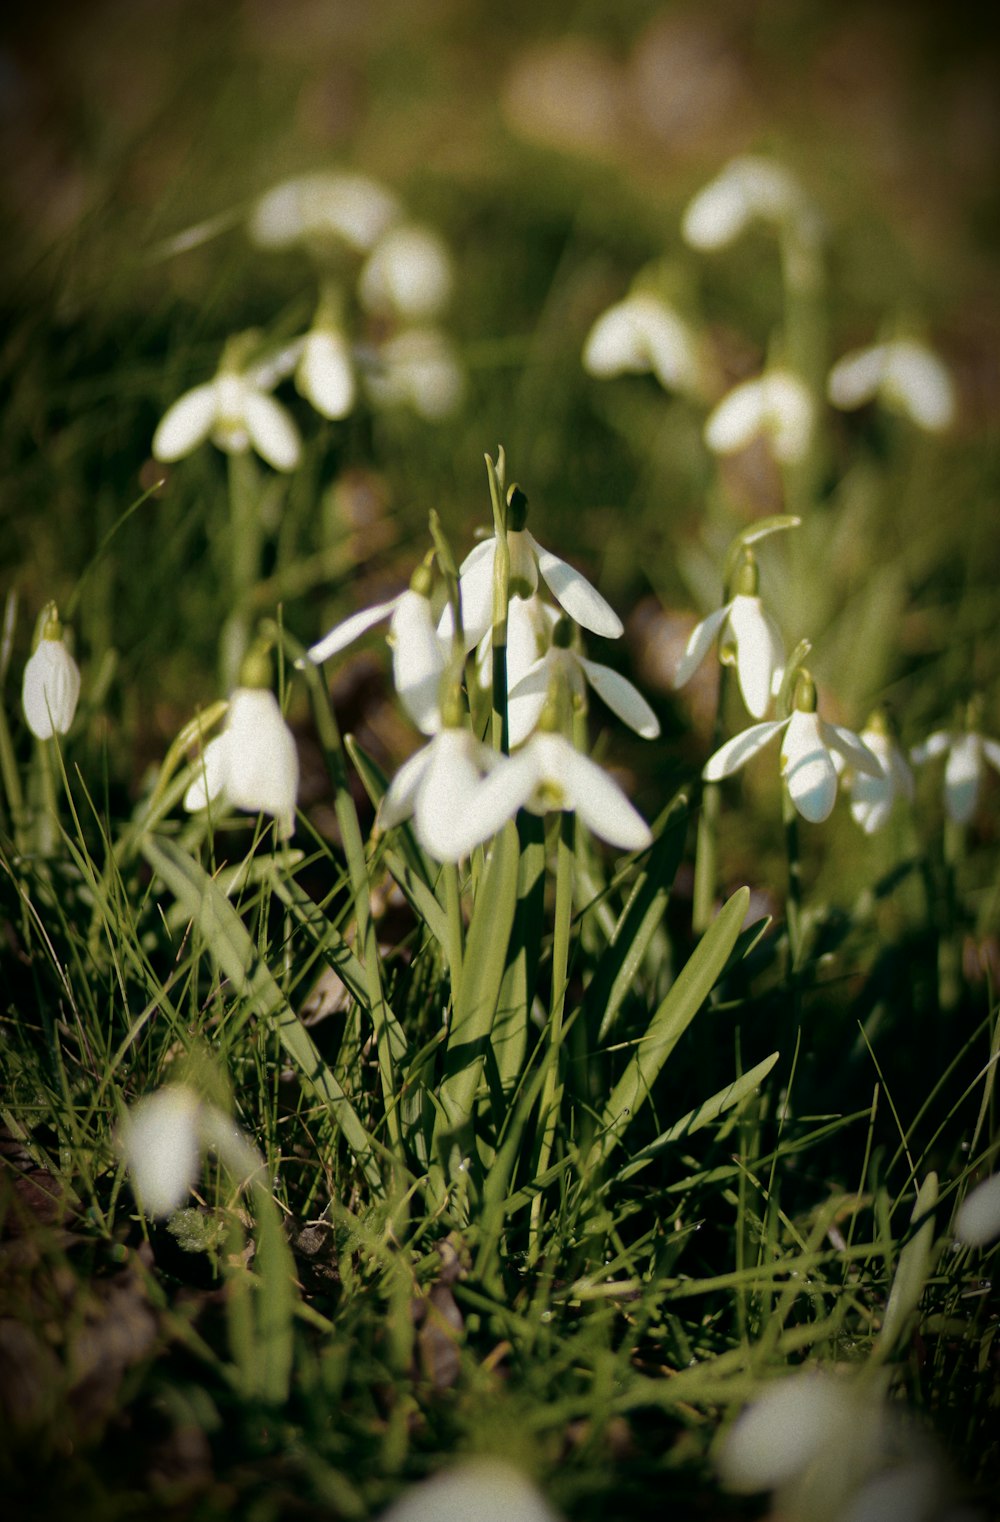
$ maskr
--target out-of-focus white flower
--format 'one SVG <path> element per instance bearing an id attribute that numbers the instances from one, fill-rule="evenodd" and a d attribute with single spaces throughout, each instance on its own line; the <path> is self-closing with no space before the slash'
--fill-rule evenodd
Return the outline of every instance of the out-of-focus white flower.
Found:
<path id="1" fill-rule="evenodd" d="M 1000 771 L 1000 743 L 986 738 L 972 728 L 964 731 L 937 731 L 911 750 L 910 758 L 916 766 L 947 753 L 944 779 L 945 806 L 950 819 L 957 824 L 966 824 L 975 813 L 986 763 Z"/>
<path id="2" fill-rule="evenodd" d="M 220 797 L 232 806 L 254 813 L 264 812 L 274 816 L 279 838 L 286 839 L 293 833 L 299 769 L 295 739 L 283 718 L 275 696 L 269 689 L 242 687 L 232 693 L 225 731 L 206 746 L 201 758 L 200 772 L 185 793 L 184 808 L 194 812 Z"/>
<path id="3" fill-rule="evenodd" d="M 356 401 L 356 386 L 350 345 L 342 332 L 332 326 L 316 326 L 305 336 L 295 373 L 296 390 L 323 416 L 330 420 L 340 420 L 349 415 Z"/>
<path id="4" fill-rule="evenodd" d="M 428 595 L 430 587 L 420 590 L 414 585 L 423 572 L 420 567 L 410 588 L 385 602 L 354 614 L 336 626 L 306 653 L 309 661 L 319 664 L 341 651 L 383 620 L 389 619 L 389 640 L 393 653 L 393 677 L 396 690 L 411 720 L 426 735 L 435 735 L 441 724 L 439 697 L 441 681 L 447 665 L 447 647 L 440 639 L 432 614 Z"/>
<path id="5" fill-rule="evenodd" d="M 882 777 L 881 764 L 856 735 L 846 728 L 821 720 L 815 710 L 816 696 L 812 681 L 803 673 L 799 679 L 795 707 L 787 719 L 767 721 L 752 726 L 725 743 L 706 763 L 702 775 L 705 780 L 715 782 L 734 773 L 783 730 L 784 736 L 780 753 L 781 773 L 795 808 L 805 820 L 815 823 L 823 822 L 832 812 L 837 792 L 837 772 L 832 753 L 838 753 L 851 768 L 877 780 Z"/>
<path id="6" fill-rule="evenodd" d="M 560 1522 L 557 1516 L 531 1482 L 518 1470 L 502 1460 L 481 1458 L 467 1461 L 407 1489 L 380 1518 L 378 1522 Z"/>
<path id="7" fill-rule="evenodd" d="M 400 215 L 400 206 L 395 196 L 382 185 L 361 174 L 326 172 L 315 172 L 283 181 L 264 194 L 255 204 L 249 223 L 249 236 L 259 247 L 285 248 L 300 242 L 329 239 L 343 243 L 356 252 L 366 253 Z"/>
<path id="8" fill-rule="evenodd" d="M 22 704 L 26 720 L 33 734 L 40 740 L 49 740 L 56 734 L 66 734 L 71 726 L 78 702 L 81 684 L 79 667 L 63 641 L 61 627 L 54 604 L 49 604 L 41 639 L 25 665 L 22 684 Z"/>
<path id="9" fill-rule="evenodd" d="M 479 794 L 486 773 L 512 764 L 477 740 L 466 728 L 446 726 L 397 771 L 380 805 L 377 822 L 380 830 L 387 830 L 412 815 L 417 840 L 435 860 L 456 863 L 496 833 L 507 817 L 502 811 L 486 812 L 480 807 Z"/>
<path id="10" fill-rule="evenodd" d="M 817 1370 L 776 1381 L 743 1411 L 726 1433 L 719 1448 L 716 1463 L 724 1487 L 744 1494 L 780 1488 L 809 1466 L 824 1448 L 851 1450 L 858 1411 L 843 1383 Z"/>
<path id="11" fill-rule="evenodd" d="M 378 348 L 366 373 L 366 384 L 373 403 L 379 408 L 408 407 L 427 422 L 438 422 L 454 414 L 461 404 L 465 390 L 465 376 L 452 345 L 441 331 L 429 327 L 416 327 L 396 333 Z"/>
<path id="12" fill-rule="evenodd" d="M 552 644 L 526 671 L 510 684 L 507 703 L 510 747 L 520 745 L 538 724 L 553 682 L 564 681 L 574 700 L 584 701 L 588 684 L 622 721 L 644 738 L 653 739 L 660 734 L 660 725 L 653 710 L 632 683 L 611 668 L 588 660 L 568 643 L 572 634 L 567 620 L 562 620 L 563 628 L 556 626 Z"/>
<path id="13" fill-rule="evenodd" d="M 360 274 L 358 292 L 362 305 L 370 312 L 391 314 L 409 321 L 422 322 L 438 316 L 447 304 L 451 294 L 453 279 L 451 259 L 443 240 L 437 233 L 426 227 L 409 224 L 392 228 L 383 235 L 372 251 Z"/>
<path id="14" fill-rule="evenodd" d="M 954 1227 L 954 1236 L 959 1242 L 971 1247 L 984 1247 L 1000 1235 L 1000 1172 L 981 1182 L 965 1198 L 956 1215 Z"/>
<path id="15" fill-rule="evenodd" d="M 749 155 L 735 158 L 706 186 L 695 196 L 686 209 L 681 222 L 682 236 L 690 246 L 703 250 L 716 250 L 729 245 L 756 219 L 776 225 L 792 223 L 804 234 L 815 236 L 818 226 L 816 213 L 801 187 L 791 174 L 781 166 L 761 157 Z"/>
<path id="16" fill-rule="evenodd" d="M 787 370 L 775 369 L 753 379 L 740 383 L 725 395 L 713 410 L 706 421 L 704 435 L 707 446 L 716 454 L 727 455 L 743 449 L 760 435 L 765 434 L 776 459 L 783 463 L 794 463 L 802 459 L 808 450 L 814 422 L 815 406 L 811 392 L 800 378 Z"/>
<path id="17" fill-rule="evenodd" d="M 699 391 L 701 371 L 697 343 L 688 325 L 662 300 L 650 292 L 637 292 L 609 308 L 597 318 L 588 335 L 583 349 L 583 366 L 591 376 L 603 378 L 629 373 L 653 373 L 664 389 L 695 393 Z"/>
<path id="18" fill-rule="evenodd" d="M 858 737 L 880 764 L 882 776 L 877 778 L 847 768 L 841 755 L 835 752 L 834 762 L 839 771 L 844 768 L 843 783 L 851 797 L 850 808 L 853 817 L 867 835 L 871 835 L 883 827 L 888 820 L 897 796 L 912 800 L 914 793 L 913 775 L 904 755 L 891 736 L 884 715 L 875 713 Z"/>
<path id="19" fill-rule="evenodd" d="M 267 392 L 280 378 L 285 365 L 272 359 L 243 370 L 233 367 L 230 350 L 225 356 L 215 378 L 186 392 L 167 409 L 155 432 L 151 449 L 155 458 L 169 463 L 189 454 L 208 437 L 223 452 L 240 453 L 253 449 L 277 470 L 290 471 L 298 465 L 302 445 L 296 424 L 287 410 Z"/>
<path id="20" fill-rule="evenodd" d="M 229 1171 L 242 1182 L 248 1182 L 262 1166 L 262 1160 L 234 1123 L 185 1084 L 171 1084 L 138 1101 L 126 1114 L 119 1133 L 119 1144 L 142 1208 L 151 1216 L 167 1216 L 180 1206 L 199 1177 L 204 1151 L 214 1149 Z"/>
<path id="21" fill-rule="evenodd" d="M 828 377 L 828 396 L 831 403 L 841 409 L 854 409 L 877 397 L 887 406 L 907 417 L 919 427 L 930 432 L 944 431 L 953 423 L 956 411 L 956 394 L 953 380 L 942 360 L 927 346 L 912 339 L 903 339 L 878 344 L 849 352 L 835 363 Z"/>
<path id="22" fill-rule="evenodd" d="M 674 686 L 678 689 L 689 680 L 704 658 L 714 640 L 719 637 L 720 659 L 724 664 L 736 666 L 740 689 L 747 708 L 753 717 L 761 719 L 781 684 L 785 659 L 783 642 L 775 621 L 765 609 L 758 594 L 758 571 L 751 552 L 744 551 L 745 561 L 738 569 L 735 580 L 735 595 L 719 609 L 697 624 L 691 634 L 674 676 Z"/>

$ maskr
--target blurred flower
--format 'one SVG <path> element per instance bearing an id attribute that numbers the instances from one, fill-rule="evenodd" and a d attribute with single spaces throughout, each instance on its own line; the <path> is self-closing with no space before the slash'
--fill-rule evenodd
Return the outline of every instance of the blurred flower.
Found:
<path id="1" fill-rule="evenodd" d="M 394 195 L 383 186 L 360 174 L 317 172 L 282 181 L 262 196 L 255 204 L 249 223 L 250 238 L 262 248 L 283 248 L 309 240 L 330 239 L 343 243 L 356 252 L 367 252 L 400 215 L 399 204 Z"/>
<path id="2" fill-rule="evenodd" d="M 359 276 L 358 292 L 362 305 L 371 312 L 391 314 L 415 322 L 424 321 L 438 316 L 448 302 L 452 287 L 452 268 L 450 256 L 442 239 L 431 229 L 415 225 L 393 227 L 383 235 L 372 251 Z"/>
<path id="3" fill-rule="evenodd" d="M 616 715 L 643 738 L 654 739 L 660 734 L 660 725 L 653 710 L 632 683 L 611 668 L 588 660 L 568 643 L 573 633 L 568 620 L 563 619 L 554 632 L 553 642 L 541 657 L 536 660 L 508 687 L 508 706 L 509 743 L 513 747 L 521 744 L 538 724 L 553 681 L 564 680 L 574 700 L 584 702 L 588 684 Z"/>
<path id="4" fill-rule="evenodd" d="M 649 292 L 637 292 L 609 308 L 597 318 L 588 335 L 583 352 L 583 366 L 591 376 L 604 378 L 626 373 L 653 373 L 664 389 L 695 393 L 700 389 L 700 367 L 696 342 L 689 328 L 665 302 Z"/>
<path id="5" fill-rule="evenodd" d="M 955 1217 L 954 1234 L 957 1241 L 969 1247 L 984 1247 L 1000 1235 L 1000 1172 L 981 1182 L 966 1196 Z"/>
<path id="6" fill-rule="evenodd" d="M 299 770 L 295 739 L 284 720 L 274 694 L 266 688 L 240 687 L 232 693 L 225 731 L 207 744 L 201 758 L 200 773 L 187 789 L 183 802 L 189 812 L 204 808 L 218 797 L 235 807 L 254 813 L 264 812 L 274 816 L 279 838 L 286 839 L 293 834 Z"/>
<path id="7" fill-rule="evenodd" d="M 166 412 L 153 435 L 152 451 L 155 458 L 168 463 L 189 454 L 207 438 L 226 453 L 243 453 L 253 447 L 260 456 L 277 470 L 290 471 L 298 465 L 302 446 L 297 428 L 289 412 L 267 392 L 281 377 L 288 351 L 284 351 L 278 364 L 274 358 L 244 370 L 237 367 L 234 355 L 245 345 L 240 338 L 227 346 L 216 378 L 183 394 Z"/>
<path id="8" fill-rule="evenodd" d="M 767 437 L 775 458 L 782 463 L 794 463 L 805 457 L 811 438 L 815 409 L 812 395 L 803 381 L 789 371 L 777 369 L 737 385 L 718 403 L 706 421 L 704 435 L 707 446 L 715 453 L 726 455 L 742 450 L 761 434 Z"/>
<path id="9" fill-rule="evenodd" d="M 48 740 L 55 734 L 66 734 L 71 726 L 79 698 L 81 679 L 79 667 L 65 645 L 55 603 L 48 604 L 41 640 L 25 665 L 22 684 L 22 704 L 26 720 L 33 734 L 40 740 Z"/>
<path id="10" fill-rule="evenodd" d="M 493 836 L 508 816 L 501 810 L 483 811 L 478 798 L 485 773 L 512 764 L 477 740 L 466 728 L 446 726 L 402 766 L 393 779 L 379 806 L 377 825 L 383 832 L 413 815 L 417 840 L 435 860 L 454 863 L 469 855 L 473 848 Z"/>
<path id="11" fill-rule="evenodd" d="M 781 731 L 785 731 L 780 753 L 781 772 L 796 810 L 809 822 L 818 823 L 829 817 L 835 803 L 837 790 L 837 772 L 832 753 L 836 752 L 855 770 L 879 780 L 882 776 L 881 765 L 855 733 L 845 728 L 821 720 L 815 710 L 815 689 L 811 680 L 803 673 L 799 679 L 795 708 L 787 719 L 767 721 L 752 726 L 724 744 L 706 763 L 702 774 L 705 781 L 718 781 L 734 773 Z"/>
<path id="12" fill-rule="evenodd" d="M 214 1149 L 227 1168 L 242 1182 L 248 1181 L 263 1165 L 255 1149 L 227 1116 L 184 1084 L 171 1084 L 142 1099 L 128 1111 L 121 1125 L 118 1141 L 135 1190 L 144 1211 L 151 1216 L 166 1216 L 178 1209 L 198 1179 L 204 1151 Z"/>
<path id="13" fill-rule="evenodd" d="M 975 813 L 986 762 L 1000 772 L 1000 743 L 986 738 L 972 728 L 966 730 L 936 732 L 911 750 L 910 758 L 918 766 L 947 753 L 944 781 L 945 806 L 950 819 L 957 824 L 966 824 Z"/>
<path id="14" fill-rule="evenodd" d="M 765 609 L 757 592 L 758 578 L 757 567 L 751 555 L 747 554 L 736 576 L 736 595 L 722 607 L 706 617 L 693 629 L 674 676 L 674 688 L 684 686 L 700 665 L 714 640 L 719 636 L 721 663 L 736 666 L 740 688 L 746 707 L 753 717 L 761 719 L 781 684 L 785 659 L 783 642 L 775 621 Z"/>
<path id="15" fill-rule="evenodd" d="M 879 344 L 850 352 L 835 363 L 828 378 L 828 397 L 832 404 L 843 409 L 854 409 L 878 396 L 886 405 L 907 417 L 919 427 L 930 432 L 944 431 L 953 423 L 956 410 L 955 387 L 949 371 L 941 360 L 930 348 L 914 340 L 904 339 Z"/>
<path id="16" fill-rule="evenodd" d="M 467 1461 L 408 1488 L 380 1518 L 379 1522 L 535 1522 L 558 1522 L 558 1518 L 526 1476 L 504 1461 L 487 1457 Z"/>
<path id="17" fill-rule="evenodd" d="M 436 328 L 422 327 L 403 330 L 384 342 L 374 354 L 366 373 L 367 388 L 376 407 L 408 406 L 425 421 L 436 422 L 455 414 L 466 391 L 464 372 L 448 339 Z"/>
<path id="18" fill-rule="evenodd" d="M 305 336 L 295 373 L 296 389 L 322 416 L 330 420 L 340 420 L 349 415 L 355 405 L 356 389 L 350 345 L 345 336 L 337 327 L 316 326 Z"/>
<path id="19" fill-rule="evenodd" d="M 815 236 L 818 230 L 818 218 L 810 202 L 794 177 L 781 166 L 760 157 L 748 155 L 732 159 L 717 176 L 695 196 L 684 212 L 681 227 L 682 236 L 689 245 L 700 250 L 716 250 L 729 245 L 754 221 L 761 220 L 775 225 L 792 224 L 803 234 Z"/>
<path id="20" fill-rule="evenodd" d="M 871 835 L 883 827 L 887 821 L 898 795 L 912 800 L 914 789 L 912 772 L 902 752 L 891 737 L 884 714 L 875 713 L 858 737 L 879 763 L 882 775 L 877 778 L 845 768 L 843 779 L 844 786 L 851 796 L 851 814 L 866 834 Z M 835 752 L 834 762 L 839 772 L 845 765 L 842 756 Z"/>

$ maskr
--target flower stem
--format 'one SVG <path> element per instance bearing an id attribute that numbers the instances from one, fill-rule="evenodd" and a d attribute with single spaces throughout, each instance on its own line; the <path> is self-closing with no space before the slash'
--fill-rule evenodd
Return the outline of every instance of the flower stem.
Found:
<path id="1" fill-rule="evenodd" d="M 710 782 L 703 784 L 700 811 L 698 817 L 694 876 L 692 922 L 694 931 L 699 934 L 705 931 L 713 918 L 717 878 L 717 835 L 721 803 L 720 784 Z M 722 743 L 724 728 L 724 717 L 732 669 L 723 664 L 719 670 L 718 693 L 711 751 L 717 750 Z"/>
<path id="2" fill-rule="evenodd" d="M 559 1071 L 562 1040 L 574 890 L 575 844 L 575 813 L 563 812 L 560 816 L 551 976 L 551 996 L 548 1035 L 552 1058 L 541 1095 L 539 1117 L 540 1138 L 536 1176 L 542 1176 L 548 1167 L 553 1148 L 562 1092 L 562 1084 Z M 529 1259 L 533 1262 L 537 1260 L 543 1199 L 540 1192 L 532 1202 Z"/>
<path id="3" fill-rule="evenodd" d="M 494 748 L 505 755 L 509 750 L 507 696 L 507 636 L 510 568 L 510 555 L 506 532 L 505 478 L 505 455 L 500 448 L 496 464 L 487 456 L 487 467 L 494 521 L 496 547 L 493 574 L 493 609 L 491 643 L 492 653 L 492 703 L 491 734 Z"/>
<path id="4" fill-rule="evenodd" d="M 945 817 L 943 834 L 943 865 L 944 869 L 943 922 L 938 941 L 938 995 L 939 1009 L 943 1012 L 953 1011 L 960 1001 L 961 983 L 961 932 L 957 910 L 958 896 L 958 883 L 965 854 L 965 826 Z"/>
<path id="5" fill-rule="evenodd" d="M 28 847 L 24 798 L 5 710 L 0 705 L 0 771 L 10 813 L 12 833 L 17 853 L 23 855 Z"/>
<path id="6" fill-rule="evenodd" d="M 458 868 L 455 863 L 444 863 L 443 870 L 446 900 L 449 948 L 448 957 L 450 968 L 452 1008 L 456 1006 L 460 991 L 464 951 L 464 936 Z"/>
<path id="7" fill-rule="evenodd" d="M 788 869 L 788 888 L 786 910 L 789 951 L 789 973 L 793 977 L 797 974 L 801 951 L 801 916 L 802 902 L 800 845 L 797 812 L 787 788 L 782 788 L 782 807 Z"/>
<path id="8" fill-rule="evenodd" d="M 220 639 L 220 671 L 223 688 L 227 693 L 237 685 L 241 666 L 250 642 L 251 610 L 252 595 L 260 574 L 261 543 L 257 473 L 249 451 L 228 454 L 228 475 L 230 519 L 229 544 L 231 583 L 230 609 Z"/>

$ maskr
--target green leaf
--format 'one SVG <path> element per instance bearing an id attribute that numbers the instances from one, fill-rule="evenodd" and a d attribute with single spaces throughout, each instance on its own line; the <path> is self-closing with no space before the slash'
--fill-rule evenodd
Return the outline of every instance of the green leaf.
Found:
<path id="1" fill-rule="evenodd" d="M 522 809 L 517 822 L 520 845 L 516 908 L 507 961 L 501 985 L 496 1015 L 492 1030 L 491 1043 L 496 1062 L 498 1086 L 504 1104 L 508 1104 L 514 1087 L 522 1074 L 527 1043 L 531 1006 L 535 990 L 544 918 L 545 857 L 545 827 L 543 818 Z M 498 1132 L 504 1115 L 495 1115 Z"/>
<path id="2" fill-rule="evenodd" d="M 901 1338 L 911 1314 L 917 1307 L 933 1265 L 934 1212 L 938 1201 L 938 1179 L 935 1171 L 927 1175 L 918 1193 L 911 1218 L 911 1225 L 917 1225 L 916 1231 L 901 1251 L 881 1328 L 872 1356 L 886 1358 Z"/>

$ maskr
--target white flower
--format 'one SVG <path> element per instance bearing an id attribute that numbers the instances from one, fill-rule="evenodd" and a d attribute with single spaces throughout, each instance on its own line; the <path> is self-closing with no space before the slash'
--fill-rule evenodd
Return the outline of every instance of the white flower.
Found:
<path id="1" fill-rule="evenodd" d="M 697 392 L 699 388 L 700 368 L 696 342 L 689 328 L 667 304 L 651 293 L 639 292 L 608 308 L 595 322 L 586 340 L 583 352 L 583 366 L 594 377 L 610 377 L 625 373 L 653 373 L 664 389 Z"/>
<path id="2" fill-rule="evenodd" d="M 258 1154 L 229 1118 L 184 1084 L 171 1084 L 140 1100 L 125 1116 L 119 1134 L 119 1144 L 142 1208 L 151 1216 L 167 1216 L 180 1207 L 201 1171 L 203 1152 L 212 1147 L 226 1166 L 242 1183 L 250 1180 L 263 1164 Z"/>
<path id="3" fill-rule="evenodd" d="M 81 678 L 79 668 L 62 639 L 57 618 L 52 613 L 36 649 L 25 664 L 22 686 L 22 703 L 26 720 L 33 734 L 40 740 L 48 740 L 55 734 L 66 734 L 72 723 L 80 694 Z"/>
<path id="4" fill-rule="evenodd" d="M 274 693 L 263 688 L 238 688 L 232 693 L 225 731 L 206 746 L 201 758 L 201 770 L 184 795 L 184 806 L 189 812 L 206 807 L 209 802 L 221 797 L 232 806 L 254 813 L 265 812 L 275 817 L 279 838 L 286 839 L 293 833 L 299 771 L 295 739 L 284 720 Z"/>
<path id="5" fill-rule="evenodd" d="M 610 776 L 602 768 L 580 752 L 561 734 L 538 729 L 516 755 L 486 778 L 476 792 L 474 807 L 493 833 L 523 807 L 539 815 L 554 810 L 575 812 L 592 833 L 623 850 L 636 851 L 647 848 L 653 840 L 649 827 Z"/>
<path id="6" fill-rule="evenodd" d="M 752 726 L 724 744 L 706 763 L 702 775 L 706 781 L 718 781 L 730 775 L 761 750 L 779 731 L 785 731 L 780 754 L 781 771 L 790 796 L 799 814 L 809 822 L 818 823 L 828 818 L 833 808 L 837 791 L 837 770 L 831 752 L 836 752 L 855 770 L 879 780 L 883 777 L 880 763 L 853 731 L 821 720 L 816 712 L 795 708 L 787 719 L 766 721 Z"/>
<path id="7" fill-rule="evenodd" d="M 700 250 L 717 250 L 733 242 L 753 220 L 760 220 L 779 225 L 792 222 L 804 233 L 815 235 L 817 224 L 816 216 L 800 185 L 784 168 L 763 158 L 747 155 L 732 160 L 721 173 L 698 193 L 686 208 L 681 225 L 682 236 L 689 245 Z"/>
<path id="8" fill-rule="evenodd" d="M 878 396 L 888 406 L 908 417 L 919 427 L 930 432 L 944 431 L 953 423 L 956 410 L 955 387 L 949 371 L 937 355 L 922 343 L 904 338 L 849 352 L 834 364 L 828 379 L 828 396 L 832 404 L 843 409 L 854 409 Z"/>
<path id="9" fill-rule="evenodd" d="M 954 732 L 939 731 L 911 750 L 911 759 L 916 766 L 947 753 L 944 781 L 945 806 L 950 819 L 957 824 L 967 823 L 975 813 L 986 761 L 1000 771 L 1000 743 L 986 738 L 974 729 Z"/>
<path id="10" fill-rule="evenodd" d="M 957 1241 L 972 1247 L 984 1247 L 1000 1235 L 1000 1172 L 977 1185 L 965 1198 L 956 1215 L 954 1226 L 954 1235 Z"/>
<path id="11" fill-rule="evenodd" d="M 588 660 L 573 648 L 559 644 L 558 640 L 509 686 L 507 703 L 509 740 L 511 748 L 521 744 L 538 724 L 553 680 L 565 680 L 573 697 L 583 701 L 588 684 L 616 715 L 643 738 L 654 739 L 660 734 L 660 725 L 653 710 L 632 683 L 611 668 Z"/>
<path id="12" fill-rule="evenodd" d="M 326 238 L 341 242 L 358 252 L 367 252 L 400 215 L 399 202 L 385 187 L 360 174 L 317 172 L 283 181 L 262 196 L 255 205 L 249 224 L 250 238 L 261 247 L 284 248 L 299 242 Z"/>
<path id="13" fill-rule="evenodd" d="M 392 314 L 413 321 L 424 321 L 438 316 L 449 300 L 452 286 L 452 270 L 450 257 L 442 239 L 430 229 L 413 224 L 393 228 L 386 232 L 372 251 L 359 277 L 358 292 L 362 304 L 368 311 Z"/>
<path id="14" fill-rule="evenodd" d="M 406 762 L 393 779 L 378 809 L 378 828 L 385 831 L 413 814 L 416 837 L 425 850 L 439 862 L 456 862 L 469 855 L 473 848 L 492 836 L 508 816 L 497 809 L 490 815 L 479 806 L 479 794 L 485 773 L 512 764 L 482 744 L 465 728 L 444 726 L 432 740 Z"/>
<path id="15" fill-rule="evenodd" d="M 747 709 L 757 719 L 762 718 L 781 683 L 784 668 L 785 654 L 780 631 L 756 594 L 737 593 L 729 602 L 709 615 L 693 629 L 674 676 L 674 687 L 679 688 L 687 682 L 701 663 L 717 635 L 720 641 L 720 657 L 724 663 L 736 665 L 740 689 Z M 734 660 L 730 647 L 736 649 Z"/>
<path id="16" fill-rule="evenodd" d="M 422 327 L 403 330 L 380 346 L 366 375 L 366 383 L 373 402 L 377 407 L 388 408 L 407 406 L 426 421 L 437 422 L 454 414 L 460 405 L 465 392 L 465 377 L 452 346 L 441 332 L 434 328 Z"/>
<path id="17" fill-rule="evenodd" d="M 879 763 L 882 775 L 877 778 L 846 768 L 843 779 L 844 785 L 851 796 L 851 814 L 866 834 L 870 835 L 884 827 L 898 795 L 912 800 L 914 791 L 913 776 L 905 757 L 888 732 L 884 722 L 877 717 L 860 734 L 859 738 Z M 838 771 L 845 765 L 839 753 L 833 756 Z"/>
<path id="18" fill-rule="evenodd" d="M 805 383 L 789 371 L 776 369 L 737 385 L 718 403 L 706 421 L 704 435 L 707 446 L 717 454 L 727 455 L 745 448 L 760 434 L 766 435 L 775 458 L 784 463 L 795 463 L 803 458 L 809 447 L 815 412 L 813 397 Z"/>
<path id="19" fill-rule="evenodd" d="M 529 1480 L 514 1467 L 499 1459 L 480 1458 L 467 1461 L 408 1488 L 380 1518 L 378 1522 L 558 1522 L 558 1518 Z"/>
<path id="20" fill-rule="evenodd" d="M 411 587 L 390 600 L 354 614 L 334 628 L 307 652 L 308 660 L 319 664 L 341 651 L 381 621 L 389 619 L 389 639 L 393 652 L 393 678 L 397 693 L 413 723 L 426 735 L 435 735 L 441 724 L 439 697 L 441 679 L 447 666 L 447 647 L 440 639 L 431 612 L 429 598 Z"/>
<path id="21" fill-rule="evenodd" d="M 356 387 L 350 346 L 342 331 L 325 325 L 315 327 L 305 336 L 295 374 L 295 384 L 299 392 L 325 418 L 338 421 L 349 415 L 355 405 Z"/>
<path id="22" fill-rule="evenodd" d="M 298 465 L 302 446 L 295 422 L 286 409 L 267 392 L 277 381 L 284 366 L 270 361 L 243 371 L 232 369 L 225 358 L 215 378 L 183 394 L 166 412 L 153 435 L 152 451 L 155 458 L 168 463 L 189 454 L 207 438 L 226 453 L 243 453 L 252 448 L 277 470 L 290 471 Z"/>

